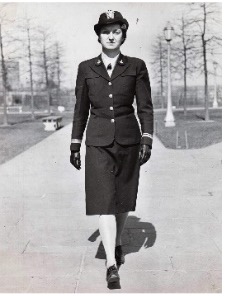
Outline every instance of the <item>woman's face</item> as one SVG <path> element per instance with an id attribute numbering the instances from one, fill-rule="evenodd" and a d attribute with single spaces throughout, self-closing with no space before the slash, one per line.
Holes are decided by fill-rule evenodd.
<path id="1" fill-rule="evenodd" d="M 114 50 L 120 48 L 123 38 L 122 30 L 121 29 L 119 24 L 113 24 L 111 25 L 103 26 L 101 29 L 99 37 L 100 42 L 105 49 L 110 49 Z"/>

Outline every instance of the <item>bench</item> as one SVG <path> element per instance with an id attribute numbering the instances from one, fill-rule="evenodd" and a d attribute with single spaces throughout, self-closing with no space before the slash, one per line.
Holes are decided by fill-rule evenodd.
<path id="1" fill-rule="evenodd" d="M 7 106 L 7 113 L 19 113 L 17 112 L 22 113 L 22 106 Z"/>
<path id="2" fill-rule="evenodd" d="M 60 116 L 50 116 L 43 118 L 42 121 L 44 125 L 44 130 L 47 131 L 54 131 L 60 128 L 61 126 L 62 128 L 62 117 Z"/>

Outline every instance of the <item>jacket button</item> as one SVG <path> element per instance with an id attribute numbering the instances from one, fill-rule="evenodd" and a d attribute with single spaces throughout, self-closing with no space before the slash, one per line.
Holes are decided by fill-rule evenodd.
<path id="1" fill-rule="evenodd" d="M 114 96 L 111 94 L 109 94 L 109 98 L 112 98 Z"/>
<path id="2" fill-rule="evenodd" d="M 113 124 L 115 120 L 113 119 L 111 119 L 111 121 Z"/>
<path id="3" fill-rule="evenodd" d="M 113 110 L 113 107 L 111 105 L 109 109 L 112 110 Z"/>
<path id="4" fill-rule="evenodd" d="M 112 83 L 110 82 L 108 82 L 108 85 L 112 85 Z"/>

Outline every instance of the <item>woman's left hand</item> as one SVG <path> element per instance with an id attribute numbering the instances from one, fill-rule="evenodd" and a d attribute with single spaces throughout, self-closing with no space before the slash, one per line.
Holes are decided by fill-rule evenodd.
<path id="1" fill-rule="evenodd" d="M 151 150 L 150 146 L 145 144 L 141 144 L 140 149 L 139 155 L 140 165 L 142 165 L 148 161 L 151 155 Z"/>

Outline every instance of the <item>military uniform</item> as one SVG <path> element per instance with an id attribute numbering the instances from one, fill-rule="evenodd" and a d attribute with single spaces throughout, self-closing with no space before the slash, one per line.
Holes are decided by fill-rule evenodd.
<path id="1" fill-rule="evenodd" d="M 110 77 L 103 63 L 101 56 L 83 62 L 79 65 L 75 90 L 76 98 L 72 131 L 71 150 L 76 150 L 82 141 L 84 131 L 88 120 L 86 135 L 86 162 L 85 166 L 86 186 L 86 215 L 101 214 L 113 214 L 135 210 L 139 179 L 139 152 L 140 144 L 147 144 L 152 146 L 153 130 L 153 108 L 151 96 L 151 91 L 148 73 L 146 66 L 143 60 L 136 58 L 125 56 L 120 53 L 114 69 Z M 133 109 L 134 98 L 136 99 L 137 109 L 137 113 L 140 124 L 140 128 Z"/>

